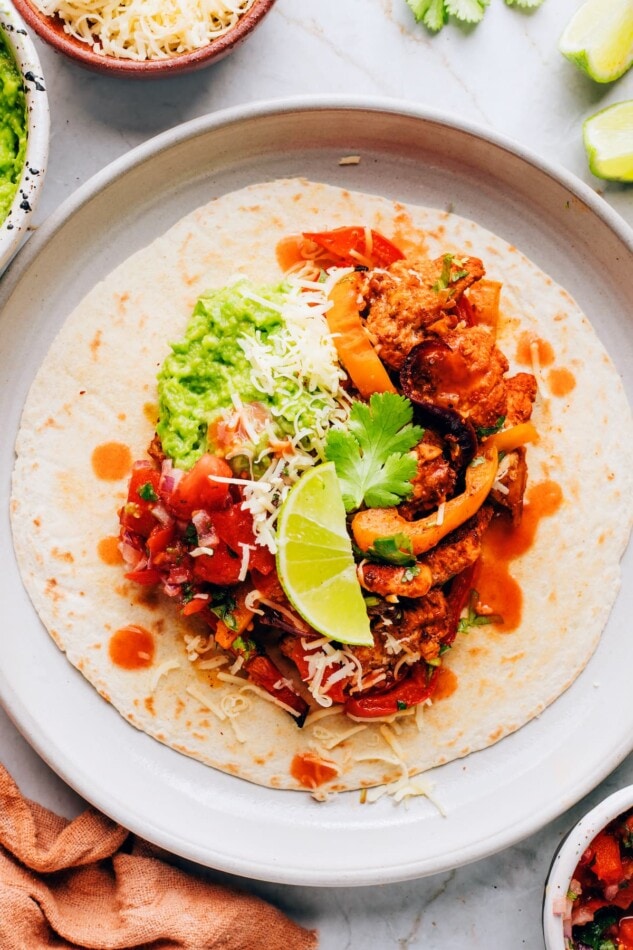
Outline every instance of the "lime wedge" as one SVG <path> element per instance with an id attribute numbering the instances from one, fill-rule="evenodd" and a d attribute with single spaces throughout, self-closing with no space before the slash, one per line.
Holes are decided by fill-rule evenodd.
<path id="1" fill-rule="evenodd" d="M 289 494 L 280 511 L 277 533 L 277 571 L 285 592 L 293 606 L 308 624 L 324 635 L 347 644 L 372 646 L 373 642 L 369 621 L 355 567 L 350 537 L 346 527 L 346 515 L 334 463 L 329 462 L 318 465 L 304 473 Z"/>
<path id="2" fill-rule="evenodd" d="M 603 179 L 627 182 L 633 182 L 633 100 L 628 100 L 611 106 L 586 119 L 583 125 L 583 138 L 588 157 L 590 170 L 596 176 Z"/>
<path id="3" fill-rule="evenodd" d="M 564 31 L 559 42 L 560 52 L 597 82 L 611 82 L 624 74 L 633 63 L 633 3 L 629 0 L 586 0 L 573 17 Z"/>

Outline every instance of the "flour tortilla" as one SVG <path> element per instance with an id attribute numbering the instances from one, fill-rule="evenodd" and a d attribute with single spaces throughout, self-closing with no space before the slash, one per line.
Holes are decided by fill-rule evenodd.
<path id="1" fill-rule="evenodd" d="M 552 478 L 562 487 L 563 503 L 554 516 L 541 520 L 534 545 L 511 568 L 525 595 L 521 627 L 513 633 L 500 633 L 488 625 L 459 638 L 444 662 L 457 676 L 457 690 L 419 715 L 402 718 L 397 743 L 410 769 L 420 772 L 491 745 L 538 715 L 575 680 L 595 649 L 620 584 L 619 562 L 630 532 L 633 502 L 633 424 L 619 376 L 589 323 L 569 295 L 511 245 L 474 223 L 446 212 L 410 206 L 303 180 L 283 180 L 255 185 L 210 201 L 128 260 L 94 288 L 68 318 L 41 367 L 28 395 L 18 439 L 12 501 L 14 542 L 24 582 L 43 623 L 67 658 L 130 723 L 171 747 L 219 769 L 269 787 L 297 788 L 289 770 L 294 754 L 315 751 L 336 764 L 341 772 L 327 790 L 344 790 L 391 781 L 403 774 L 400 761 L 377 722 L 334 744 L 356 724 L 338 714 L 299 730 L 290 716 L 248 689 L 217 681 L 215 674 L 198 670 L 187 658 L 184 635 L 204 631 L 166 600 L 124 580 L 122 566 L 105 565 L 97 553 L 98 542 L 118 531 L 117 511 L 126 498 L 127 478 L 112 482 L 96 479 L 91 462 L 92 451 L 102 443 L 119 442 L 129 447 L 132 459 L 143 458 L 153 434 L 152 408 L 156 403 L 156 374 L 171 341 L 181 337 L 197 297 L 242 272 L 255 282 L 275 283 L 280 277 L 274 246 L 283 235 L 362 222 L 407 246 L 422 243 L 428 256 L 459 252 L 482 257 L 489 278 L 503 281 L 499 345 L 512 362 L 520 332 L 530 332 L 551 344 L 556 364 L 572 373 L 577 385 L 563 398 L 550 393 L 545 371 L 533 417 L 541 438 L 527 449 L 530 481 Z M 111 664 L 107 644 L 116 629 L 136 623 L 153 632 L 157 650 L 152 668 L 129 672 Z"/>

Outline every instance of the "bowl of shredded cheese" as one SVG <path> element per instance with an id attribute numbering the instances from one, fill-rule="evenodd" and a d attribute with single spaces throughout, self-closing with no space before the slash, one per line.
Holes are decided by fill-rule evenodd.
<path id="1" fill-rule="evenodd" d="M 229 53 L 250 35 L 273 5 L 276 0 L 13 0 L 27 23 L 54 48 L 87 68 L 120 76 L 144 78 L 193 71 L 217 61 Z"/>

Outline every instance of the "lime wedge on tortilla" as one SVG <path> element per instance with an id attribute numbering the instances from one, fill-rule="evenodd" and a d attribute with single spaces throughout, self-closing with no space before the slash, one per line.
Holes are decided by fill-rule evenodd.
<path id="1" fill-rule="evenodd" d="M 574 15 L 564 31 L 559 42 L 559 51 L 597 82 L 611 82 L 624 74 L 633 63 L 633 3 L 629 0 L 587 0 Z"/>
<path id="2" fill-rule="evenodd" d="M 586 119 L 583 125 L 583 137 L 591 172 L 599 178 L 616 181 L 633 182 L 633 99 L 610 106 Z"/>
<path id="3" fill-rule="evenodd" d="M 280 511 L 277 533 L 277 571 L 285 592 L 294 608 L 310 626 L 326 636 L 346 644 L 371 646 L 373 641 L 366 609 L 355 567 L 350 537 L 347 531 L 345 510 L 334 463 L 328 462 L 314 467 L 305 472 L 290 492 Z"/>

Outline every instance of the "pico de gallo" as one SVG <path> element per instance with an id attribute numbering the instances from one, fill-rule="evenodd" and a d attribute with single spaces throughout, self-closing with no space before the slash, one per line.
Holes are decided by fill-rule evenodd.
<path id="1" fill-rule="evenodd" d="M 359 226 L 293 236 L 279 243 L 278 256 L 314 315 L 320 308 L 326 320 L 317 334 L 295 332 L 291 342 L 304 368 L 313 357 L 317 339 L 332 347 L 335 382 L 283 394 L 289 379 L 296 388 L 299 370 L 289 370 L 290 350 L 283 355 L 284 376 L 274 377 L 275 351 L 284 328 L 283 289 L 273 293 L 231 290 L 231 321 L 216 329 L 218 301 L 227 302 L 227 291 L 195 308 L 195 360 L 189 360 L 187 340 L 173 348 L 178 361 L 171 375 L 161 370 L 163 413 L 146 459 L 134 463 L 126 501 L 120 512 L 120 546 L 129 582 L 161 589 L 187 615 L 204 622 L 211 636 L 211 649 L 225 651 L 233 672 L 262 688 L 301 725 L 312 707 L 340 704 L 353 719 L 381 719 L 418 706 L 433 697 L 443 656 L 461 630 L 500 620 L 478 601 L 474 578 L 484 534 L 495 515 L 519 522 L 527 474 L 525 442 L 535 437 L 530 417 L 536 393 L 535 378 L 526 372 L 507 377 L 508 361 L 495 344 L 500 285 L 483 279 L 483 264 L 476 258 L 446 254 L 436 260 L 407 259 L 394 243 L 373 230 Z M 392 394 L 414 421 L 393 430 L 394 449 L 375 463 L 373 494 L 349 485 L 351 464 L 336 465 L 340 479 L 347 478 L 348 530 L 356 546 L 357 574 L 374 638 L 371 646 L 348 646 L 311 628 L 287 599 L 276 568 L 273 520 L 293 481 L 309 466 L 345 455 L 345 424 L 360 440 L 352 446 L 367 481 L 372 425 L 384 435 L 385 419 L 370 418 L 374 393 Z M 217 349 L 206 358 L 222 364 L 223 407 L 207 402 L 192 424 L 188 414 L 196 394 L 215 385 L 201 350 L 213 338 Z M 292 421 L 289 404 L 320 414 L 313 427 L 323 440 L 312 439 L 305 415 Z M 171 427 L 177 430 L 180 459 L 164 451 Z M 271 308 L 265 315 L 239 319 L 244 305 Z M 184 418 L 173 393 L 188 384 Z M 388 478 L 398 459 L 408 477 Z M 330 425 L 343 435 L 328 443 Z M 292 298 L 293 315 L 302 307 L 298 296 Z M 247 321 L 255 329 L 247 340 L 244 335 Z"/>
<path id="2" fill-rule="evenodd" d="M 566 943 L 567 950 L 633 950 L 633 809 L 609 823 L 592 841 L 583 854 L 574 872 L 567 897 L 567 912 L 565 921 Z"/>

